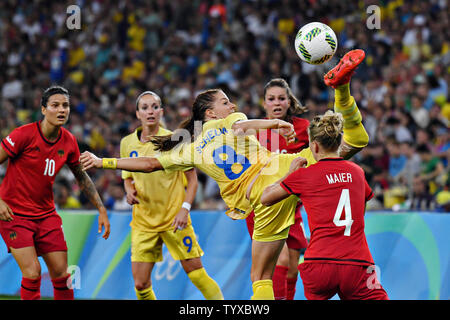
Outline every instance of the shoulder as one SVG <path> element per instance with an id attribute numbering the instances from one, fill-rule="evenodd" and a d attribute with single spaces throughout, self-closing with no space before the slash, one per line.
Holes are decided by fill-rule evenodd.
<path id="1" fill-rule="evenodd" d="M 309 120 L 299 117 L 295 116 L 294 115 L 291 119 L 291 121 L 295 126 L 295 124 L 302 125 L 309 125 Z"/>
<path id="2" fill-rule="evenodd" d="M 138 129 L 135 130 L 135 131 L 125 136 L 121 139 L 120 144 L 121 148 L 123 148 L 125 146 L 133 144 L 134 145 L 139 140 L 138 137 L 137 132 L 138 134 Z"/>
<path id="3" fill-rule="evenodd" d="M 137 130 L 125 136 L 121 139 L 121 143 L 124 142 L 130 141 L 137 138 Z"/>
<path id="4" fill-rule="evenodd" d="M 365 176 L 365 173 L 363 169 L 357 164 L 351 161 L 347 160 L 343 160 L 342 162 L 344 166 L 348 167 L 349 169 L 354 171 L 354 172 L 359 174 L 363 176 Z"/>
<path id="5" fill-rule="evenodd" d="M 310 123 L 309 120 L 303 118 L 297 117 L 296 118 L 295 116 L 291 118 L 291 122 L 296 130 L 297 131 L 300 129 L 302 129 L 306 130 L 308 127 Z"/>
<path id="6" fill-rule="evenodd" d="M 61 135 L 65 137 L 70 137 L 68 138 L 75 139 L 76 141 L 76 137 L 67 129 L 63 127 L 61 127 Z"/>
<path id="7" fill-rule="evenodd" d="M 164 128 L 160 126 L 158 131 L 156 135 L 159 136 L 164 136 L 173 134 L 173 132 L 171 130 Z"/>
<path id="8" fill-rule="evenodd" d="M 22 133 L 29 132 L 33 132 L 38 131 L 38 128 L 39 122 L 35 122 L 31 123 L 28 124 L 24 125 L 23 125 L 14 129 L 11 133 L 16 133 L 20 132 Z"/>
<path id="9" fill-rule="evenodd" d="M 235 112 L 225 117 L 227 118 L 223 119 L 224 123 L 229 126 L 233 125 L 235 122 L 239 121 L 248 120 L 247 116 L 243 113 L 239 112 Z"/>
<path id="10" fill-rule="evenodd" d="M 14 146 L 16 142 L 22 143 L 26 143 L 26 141 L 30 141 L 40 134 L 39 127 L 38 129 L 39 123 L 37 122 L 32 122 L 34 123 L 27 124 L 16 128 L 11 131 L 5 139 L 12 145 Z"/>
<path id="11" fill-rule="evenodd" d="M 282 185 L 292 188 L 289 190 L 293 193 L 297 193 L 298 189 L 302 188 L 305 184 L 304 178 L 308 178 L 306 173 L 308 172 L 309 168 L 299 168 L 290 174 L 282 181 Z"/>
<path id="12" fill-rule="evenodd" d="M 67 129 L 63 127 L 61 127 L 61 137 L 65 140 L 67 140 L 73 143 L 77 144 L 77 138 Z"/>

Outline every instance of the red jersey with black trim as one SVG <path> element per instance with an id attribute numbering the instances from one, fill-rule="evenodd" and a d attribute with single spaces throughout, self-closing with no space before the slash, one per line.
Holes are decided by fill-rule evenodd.
<path id="1" fill-rule="evenodd" d="M 71 167 L 78 166 L 80 153 L 76 139 L 69 131 L 61 127 L 58 138 L 52 142 L 46 139 L 41 130 L 39 121 L 16 128 L 6 138 L 1 141 L 1 145 L 8 155 L 9 160 L 5 177 L 0 186 L 0 198 L 6 202 L 15 215 L 31 219 L 39 219 L 54 213 L 55 209 L 53 194 L 53 185 L 56 175 L 66 163 Z"/>
<path id="2" fill-rule="evenodd" d="M 294 142 L 288 145 L 286 139 L 273 130 L 269 129 L 261 130 L 258 132 L 257 137 L 261 145 L 265 147 L 272 152 L 287 153 L 295 153 L 299 152 L 303 149 L 308 147 L 309 143 L 309 139 L 307 129 L 309 125 L 309 120 L 297 117 L 292 117 L 291 123 L 293 124 L 295 133 L 296 133 L 296 138 Z"/>
<path id="3" fill-rule="evenodd" d="M 364 265 L 373 265 L 373 259 L 369 250 L 364 231 L 365 203 L 373 197 L 373 193 L 366 180 L 364 171 L 355 163 L 338 158 L 325 158 L 306 168 L 301 168 L 295 171 L 282 181 L 281 186 L 290 194 L 294 194 L 300 197 L 306 210 L 311 236 L 304 258 L 304 263 L 317 262 Z"/>

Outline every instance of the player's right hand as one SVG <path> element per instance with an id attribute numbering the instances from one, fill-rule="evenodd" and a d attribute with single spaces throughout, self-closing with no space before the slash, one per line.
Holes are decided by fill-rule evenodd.
<path id="1" fill-rule="evenodd" d="M 283 120 L 278 120 L 278 126 L 279 134 L 283 136 L 287 141 L 288 144 L 295 142 L 296 135 L 293 124 L 290 123 Z"/>
<path id="2" fill-rule="evenodd" d="M 7 221 L 12 221 L 13 219 L 13 215 L 14 215 L 12 211 L 9 207 L 4 201 L 0 199 L 0 220 Z"/>
<path id="3" fill-rule="evenodd" d="M 302 157 L 296 157 L 291 163 L 289 171 L 289 174 L 299 169 L 300 168 L 306 167 L 307 163 L 307 159 L 306 159 Z"/>
<path id="4" fill-rule="evenodd" d="M 79 159 L 83 167 L 84 172 L 85 171 L 91 168 L 102 168 L 102 159 L 99 158 L 92 153 L 87 151 L 86 151 L 81 154 L 80 159 Z"/>
<path id="5" fill-rule="evenodd" d="M 131 205 L 138 204 L 139 204 L 139 201 L 137 197 L 137 193 L 136 189 L 131 189 L 133 190 L 127 191 L 126 196 L 127 203 Z"/>

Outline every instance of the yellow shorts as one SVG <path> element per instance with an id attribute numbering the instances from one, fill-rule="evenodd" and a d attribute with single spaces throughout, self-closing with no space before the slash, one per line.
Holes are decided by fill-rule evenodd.
<path id="1" fill-rule="evenodd" d="M 253 240 L 265 242 L 286 239 L 288 236 L 290 226 L 295 222 L 295 209 L 298 201 L 297 197 L 292 195 L 285 199 L 271 206 L 265 206 L 261 204 L 260 199 L 265 188 L 279 180 L 287 174 L 292 160 L 298 157 L 298 155 L 288 154 L 283 154 L 273 160 L 273 165 L 263 169 L 260 176 L 258 176 L 251 190 L 250 201 L 254 209 L 254 231 L 252 236 Z"/>
<path id="2" fill-rule="evenodd" d="M 131 262 L 158 262 L 163 260 L 162 249 L 163 242 L 165 244 L 174 260 L 182 260 L 200 257 L 204 254 L 198 243 L 196 237 L 193 227 L 190 225 L 183 229 L 174 233 L 172 229 L 168 231 L 158 232 L 149 232 L 138 230 L 132 227 L 131 234 Z"/>

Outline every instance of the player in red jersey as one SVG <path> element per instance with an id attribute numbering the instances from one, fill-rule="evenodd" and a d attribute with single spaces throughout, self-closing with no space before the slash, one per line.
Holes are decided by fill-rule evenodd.
<path id="1" fill-rule="evenodd" d="M 323 115 L 314 117 L 308 129 L 311 150 L 317 163 L 305 168 L 299 167 L 304 159 L 300 158 L 294 160 L 286 177 L 266 188 L 261 198 L 262 205 L 271 205 L 291 195 L 297 195 L 302 201 L 306 211 L 311 232 L 310 242 L 305 253 L 304 262 L 298 266 L 304 286 L 306 299 L 329 299 L 337 293 L 341 299 L 388 299 L 388 295 L 377 280 L 372 256 L 369 250 L 364 231 L 365 202 L 373 197 L 373 193 L 366 180 L 364 172 L 359 166 L 340 157 L 338 151 L 343 135 L 343 119 L 341 114 L 329 111 Z"/>
<path id="2" fill-rule="evenodd" d="M 298 116 L 307 111 L 293 94 L 287 82 L 279 77 L 271 80 L 265 85 L 263 94 L 264 98 L 263 105 L 268 119 L 280 119 L 293 124 L 296 135 L 294 143 L 287 144 L 286 139 L 273 130 L 266 129 L 258 131 L 257 135 L 259 142 L 269 150 L 273 152 L 284 153 L 296 153 L 307 147 L 309 142 L 307 130 L 309 121 Z M 288 237 L 279 256 L 273 275 L 273 285 L 274 295 L 276 300 L 293 300 L 295 292 L 298 275 L 298 270 L 297 268 L 301 250 L 307 248 L 307 240 L 305 236 L 300 210 L 301 206 L 300 201 L 296 208 L 295 217 L 295 222 L 290 228 Z M 254 213 L 252 212 L 246 219 L 247 226 L 250 236 L 252 236 L 254 227 Z"/>
<path id="3" fill-rule="evenodd" d="M 22 273 L 21 291 L 21 299 L 40 299 L 41 267 L 37 256 L 42 256 L 48 268 L 53 285 L 55 299 L 74 299 L 70 276 L 67 272 L 67 247 L 62 228 L 62 221 L 55 208 L 52 190 L 56 175 L 66 163 L 73 173 L 81 189 L 99 211 L 99 234 L 104 229 L 103 239 L 109 238 L 110 228 L 107 212 L 93 183 L 82 167 L 79 161 L 80 152 L 75 137 L 62 126 L 67 122 L 70 113 L 69 94 L 67 90 L 61 87 L 50 87 L 43 94 L 41 101 L 41 111 L 44 116 L 43 120 L 22 126 L 14 130 L 1 142 L 0 155 L 0 164 L 9 160 L 5 177 L 0 186 L 0 232 L 8 249 L 16 261 Z"/>

